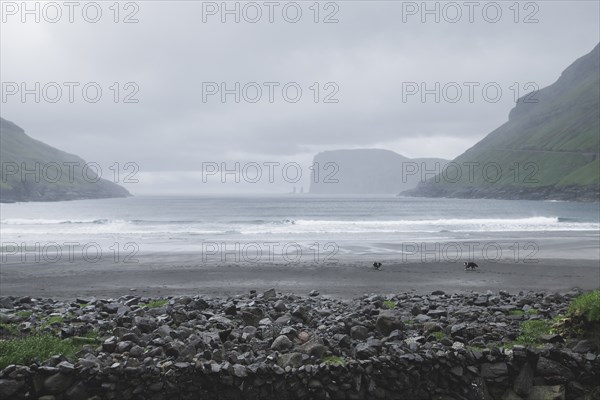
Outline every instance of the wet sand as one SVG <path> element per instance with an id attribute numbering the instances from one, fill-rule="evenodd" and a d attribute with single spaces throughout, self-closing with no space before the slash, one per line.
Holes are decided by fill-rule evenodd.
<path id="1" fill-rule="evenodd" d="M 384 259 L 382 271 L 371 268 L 372 260 L 347 258 L 334 263 L 314 263 L 306 262 L 286 264 L 277 262 L 256 264 L 250 263 L 202 263 L 197 254 L 157 254 L 140 256 L 137 264 L 105 262 L 91 263 L 77 260 L 73 262 L 39 263 L 5 262 L 0 269 L 0 296 L 31 296 L 64 299 L 93 296 L 100 297 L 117 297 L 128 294 L 159 296 L 194 294 L 226 296 L 274 287 L 279 291 L 306 294 L 314 289 L 325 295 L 344 298 L 352 298 L 367 293 L 385 294 L 412 291 L 425 293 L 441 289 L 447 292 L 501 290 L 512 292 L 532 290 L 565 291 L 575 287 L 587 290 L 600 287 L 600 268 L 597 260 L 573 260 L 549 259 L 530 264 L 505 262 L 480 264 L 480 270 L 473 272 L 465 272 L 462 264 L 450 262 L 428 263 L 403 263 L 392 258 Z"/>

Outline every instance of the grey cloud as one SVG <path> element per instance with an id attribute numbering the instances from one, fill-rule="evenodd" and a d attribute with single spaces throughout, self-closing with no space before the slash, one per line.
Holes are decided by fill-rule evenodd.
<path id="1" fill-rule="evenodd" d="M 214 19 L 201 23 L 201 2 L 140 2 L 139 24 L 115 24 L 104 19 L 98 24 L 22 24 L 11 20 L 1 26 L 1 82 L 95 81 L 103 85 L 105 97 L 112 94 L 108 88 L 114 82 L 139 84 L 138 104 L 117 103 L 104 99 L 94 105 L 81 101 L 52 104 L 11 101 L 2 104 L 2 116 L 19 124 L 33 137 L 88 159 L 105 163 L 135 159 L 147 172 L 195 170 L 199 160 L 268 159 L 307 160 L 311 152 L 335 148 L 373 147 L 387 144 L 398 147 L 421 138 L 428 146 L 406 148 L 408 156 L 454 157 L 505 121 L 514 101 L 508 88 L 514 83 L 536 82 L 542 87 L 554 82 L 566 66 L 595 47 L 599 36 L 599 3 L 580 1 L 539 2 L 538 24 L 514 23 L 509 13 L 496 25 L 478 19 L 476 23 L 420 23 L 417 17 L 402 23 L 402 2 L 360 2 L 339 2 L 338 24 L 315 24 L 307 12 L 300 23 L 221 24 Z M 207 103 L 202 103 L 202 82 L 298 82 L 304 90 L 302 101 L 292 105 L 279 98 L 275 103 L 221 103 L 214 97 Z M 504 90 L 502 99 L 494 105 L 478 98 L 472 103 L 402 102 L 402 82 L 498 82 Z M 339 84 L 338 104 L 313 103 L 308 87 L 314 82 Z M 465 148 L 459 150 L 456 143 L 464 143 Z M 302 3 L 305 11 L 311 3 Z"/>

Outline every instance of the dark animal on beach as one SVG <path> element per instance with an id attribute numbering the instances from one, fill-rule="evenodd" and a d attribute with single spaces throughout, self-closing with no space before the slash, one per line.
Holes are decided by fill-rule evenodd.
<path id="1" fill-rule="evenodd" d="M 373 266 L 376 270 L 381 270 L 382 264 L 381 262 L 375 262 L 374 261 Z"/>
<path id="2" fill-rule="evenodd" d="M 478 266 L 475 262 L 464 262 L 465 267 L 465 271 L 470 270 L 474 270 L 479 267 Z"/>

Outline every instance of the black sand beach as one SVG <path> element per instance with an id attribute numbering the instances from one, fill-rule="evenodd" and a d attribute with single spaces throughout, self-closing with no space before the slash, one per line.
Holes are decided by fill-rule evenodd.
<path id="1" fill-rule="evenodd" d="M 202 263 L 198 254 L 170 254 L 138 255 L 139 264 L 127 264 L 105 261 L 90 263 L 81 261 L 53 263 L 32 263 L 11 262 L 3 263 L 0 273 L 0 293 L 4 296 L 36 296 L 68 299 L 80 296 L 117 297 L 134 291 L 138 295 L 157 296 L 201 294 L 215 296 L 224 296 L 246 293 L 250 290 L 265 290 L 275 286 L 280 292 L 293 292 L 301 295 L 317 289 L 321 294 L 342 298 L 354 298 L 365 293 L 397 293 L 411 291 L 426 293 L 435 290 L 444 290 L 449 292 L 466 291 L 507 290 L 513 292 L 523 290 L 563 291 L 576 287 L 586 290 L 600 288 L 600 267 L 597 260 L 573 260 L 549 259 L 530 264 L 506 262 L 494 263 L 480 263 L 479 271 L 465 272 L 462 263 L 441 262 L 437 263 L 403 263 L 393 259 L 384 259 L 381 272 L 371 268 L 372 260 L 341 259 L 336 263 L 264 263 L 260 264 L 244 263 Z"/>

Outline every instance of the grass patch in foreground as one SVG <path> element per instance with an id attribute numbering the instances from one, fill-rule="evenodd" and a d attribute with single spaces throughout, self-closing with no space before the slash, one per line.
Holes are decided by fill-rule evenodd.
<path id="1" fill-rule="evenodd" d="M 387 309 L 392 309 L 396 308 L 397 305 L 396 302 L 388 300 L 387 300 L 383 302 L 383 307 Z"/>
<path id="2" fill-rule="evenodd" d="M 332 365 L 341 366 L 345 366 L 345 362 L 341 357 L 332 355 L 333 356 L 327 356 L 323 357 L 322 361 L 327 364 Z"/>
<path id="3" fill-rule="evenodd" d="M 21 318 L 27 318 L 31 317 L 33 313 L 30 311 L 20 311 L 15 314 Z"/>
<path id="4" fill-rule="evenodd" d="M 570 305 L 569 310 L 569 314 L 579 316 L 584 316 L 588 322 L 600 322 L 600 289 L 596 289 L 598 290 L 591 291 L 581 295 L 574 299 Z"/>
<path id="5" fill-rule="evenodd" d="M 10 335 L 16 336 L 19 332 L 18 328 L 15 324 L 0 323 L 0 332 L 4 332 Z"/>
<path id="6" fill-rule="evenodd" d="M 51 316 L 45 320 L 39 325 L 38 329 L 43 331 L 46 330 L 55 330 L 59 327 L 64 323 L 64 319 L 62 316 L 58 315 L 53 315 L 55 316 Z"/>
<path id="7" fill-rule="evenodd" d="M 432 332 L 431 335 L 435 337 L 438 341 L 448 336 L 447 335 L 447 334 L 441 331 L 435 331 L 437 332 Z"/>
<path id="8" fill-rule="evenodd" d="M 57 324 L 61 324 L 64 322 L 64 318 L 63 317 L 59 315 L 54 315 L 56 316 L 50 316 L 52 317 L 48 318 L 47 323 L 50 325 Z"/>
<path id="9" fill-rule="evenodd" d="M 536 344 L 540 342 L 540 336 L 551 333 L 551 321 L 545 320 L 529 320 L 521 323 L 521 334 L 517 338 L 514 343 L 515 344 L 523 345 Z"/>
<path id="10" fill-rule="evenodd" d="M 82 348 L 82 344 L 75 344 L 71 339 L 62 340 L 52 335 L 46 334 L 42 334 L 8 340 L 0 340 L 0 370 L 9 365 L 14 364 L 26 365 L 36 360 L 43 361 L 54 355 L 63 355 L 69 357 L 73 357 Z"/>
<path id="11" fill-rule="evenodd" d="M 161 307 L 169 303 L 167 299 L 158 299 L 156 300 L 152 300 L 145 305 L 149 308 L 156 308 Z"/>

